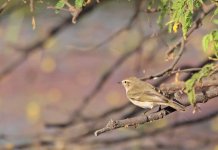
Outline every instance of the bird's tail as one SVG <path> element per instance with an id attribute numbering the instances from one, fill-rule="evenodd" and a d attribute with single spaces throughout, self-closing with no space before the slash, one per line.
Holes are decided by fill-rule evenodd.
<path id="1" fill-rule="evenodd" d="M 173 100 L 172 100 L 168 102 L 168 106 L 169 106 L 179 111 L 185 111 L 185 106 L 178 102 Z"/>

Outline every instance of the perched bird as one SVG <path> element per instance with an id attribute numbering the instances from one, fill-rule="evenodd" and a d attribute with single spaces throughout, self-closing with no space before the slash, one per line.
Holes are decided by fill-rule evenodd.
<path id="1" fill-rule="evenodd" d="M 121 82 L 124 87 L 126 91 L 127 98 L 135 105 L 146 109 L 148 108 L 151 109 L 155 106 L 162 105 L 169 106 L 177 110 L 181 111 L 185 111 L 185 107 L 181 104 L 173 100 L 171 100 L 167 98 L 159 92 L 150 84 L 146 82 L 142 81 L 136 77 L 130 77 L 128 78 L 121 81 L 123 82 Z"/>

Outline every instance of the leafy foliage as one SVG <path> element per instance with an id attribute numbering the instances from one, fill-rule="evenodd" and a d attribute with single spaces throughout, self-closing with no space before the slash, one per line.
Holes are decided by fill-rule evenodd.
<path id="1" fill-rule="evenodd" d="M 75 0 L 72 2 L 67 1 L 69 0 L 59 0 L 56 4 L 55 6 L 56 12 L 57 13 L 66 6 L 65 10 L 70 12 L 70 13 L 72 16 L 72 22 L 75 23 L 76 23 L 76 19 L 81 11 L 83 9 L 81 8 L 92 1 L 90 0 L 87 1 L 83 0 Z"/>
<path id="2" fill-rule="evenodd" d="M 58 11 L 59 10 L 63 8 L 64 8 L 66 2 L 64 2 L 68 0 L 60 0 L 56 3 L 55 7 Z M 83 0 L 74 0 L 74 4 L 76 8 L 82 8 L 83 5 L 85 1 Z"/>
<path id="3" fill-rule="evenodd" d="M 55 6 L 56 9 L 60 9 L 64 7 L 65 6 L 65 2 L 62 0 L 61 0 L 57 2 Z"/>
<path id="4" fill-rule="evenodd" d="M 161 10 L 160 13 L 159 17 L 157 21 L 158 24 L 161 25 L 163 24 L 164 17 L 165 17 L 170 7 L 170 0 L 161 0 L 159 6 L 159 10 Z"/>
<path id="5" fill-rule="evenodd" d="M 216 57 L 217 59 L 218 57 L 218 30 L 215 30 L 210 33 L 204 36 L 202 42 L 204 51 L 206 52 L 210 49 L 211 49 Z"/>
<path id="6" fill-rule="evenodd" d="M 168 14 L 170 17 L 170 19 L 167 24 L 169 27 L 169 31 L 171 32 L 173 28 L 174 32 L 177 32 L 178 26 L 181 25 L 182 30 L 183 34 L 183 37 L 186 38 L 187 33 L 191 26 L 193 21 L 192 20 L 194 13 L 194 11 L 195 9 L 200 7 L 203 2 L 202 0 L 161 0 L 159 7 L 161 11 L 160 10 L 160 15 L 158 20 L 158 24 L 159 23 L 163 22 L 164 17 Z"/>
<path id="7" fill-rule="evenodd" d="M 218 60 L 218 30 L 213 30 L 213 31 L 203 37 L 202 43 L 204 52 L 208 52 L 210 49 Z M 214 17 L 218 15 L 218 8 L 216 8 L 212 17 L 213 21 L 213 23 L 218 24 L 218 19 L 214 19 Z"/>
<path id="8" fill-rule="evenodd" d="M 81 8 L 83 6 L 84 2 L 84 0 L 75 0 L 75 7 L 77 8 Z"/>
<path id="9" fill-rule="evenodd" d="M 215 9 L 217 10 L 215 10 L 213 15 L 212 18 L 217 15 L 218 15 L 218 8 Z"/>
<path id="10" fill-rule="evenodd" d="M 184 92 L 188 95 L 188 99 L 191 105 L 195 105 L 195 101 L 196 97 L 195 92 L 195 87 L 194 87 L 197 81 L 198 83 L 203 77 L 207 77 L 214 69 L 215 65 L 214 67 L 214 64 L 209 64 L 205 65 L 198 73 L 193 74 L 191 78 L 190 79 L 186 81 L 185 86 L 185 90 Z"/>
<path id="11" fill-rule="evenodd" d="M 65 4 L 66 3 L 62 0 L 60 0 L 56 3 L 55 7 L 56 9 L 56 13 L 59 13 L 59 10 L 63 8 L 64 8 Z"/>

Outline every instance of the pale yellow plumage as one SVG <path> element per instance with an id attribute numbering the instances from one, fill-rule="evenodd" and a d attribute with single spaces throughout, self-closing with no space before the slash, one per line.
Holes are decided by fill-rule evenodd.
<path id="1" fill-rule="evenodd" d="M 139 79 L 135 77 L 130 77 L 128 78 L 123 80 L 122 83 L 126 91 L 127 98 L 134 104 L 140 107 L 144 108 L 148 108 L 152 109 L 154 106 L 161 105 L 169 106 L 177 110 L 184 111 L 185 109 L 185 107 L 181 104 L 175 101 L 169 99 L 164 96 L 157 91 L 156 90 L 152 85 L 146 82 L 144 82 Z"/>

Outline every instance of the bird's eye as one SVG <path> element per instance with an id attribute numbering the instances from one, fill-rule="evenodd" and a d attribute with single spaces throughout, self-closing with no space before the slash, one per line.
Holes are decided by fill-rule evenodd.
<path id="1" fill-rule="evenodd" d="M 127 83 L 125 80 L 124 83 Z"/>

